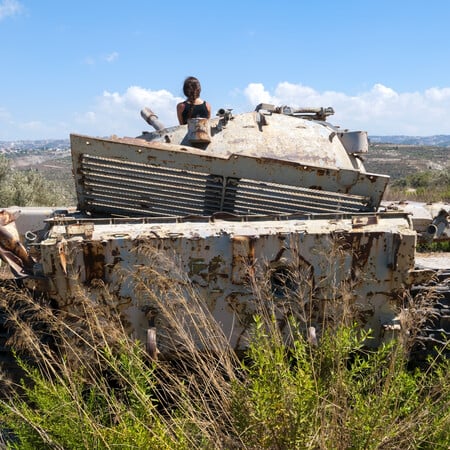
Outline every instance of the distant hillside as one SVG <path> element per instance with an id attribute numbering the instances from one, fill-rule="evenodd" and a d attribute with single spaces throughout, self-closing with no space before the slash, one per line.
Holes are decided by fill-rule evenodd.
<path id="1" fill-rule="evenodd" d="M 378 143 L 390 144 L 403 145 L 427 146 L 450 147 L 450 135 L 417 136 L 393 135 L 395 136 L 370 136 L 369 138 L 371 143 L 375 144 Z"/>
<path id="2" fill-rule="evenodd" d="M 366 170 L 370 172 L 389 175 L 392 180 L 403 178 L 418 172 L 434 170 L 450 170 L 450 159 L 449 157 L 450 147 L 446 147 L 437 145 L 415 145 L 384 143 L 375 143 L 371 140 L 370 148 L 368 153 L 362 156 Z"/>

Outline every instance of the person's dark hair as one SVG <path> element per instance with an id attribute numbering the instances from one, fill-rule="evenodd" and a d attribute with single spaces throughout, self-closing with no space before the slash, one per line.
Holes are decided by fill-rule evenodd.
<path id="1" fill-rule="evenodd" d="M 201 88 L 200 82 L 197 78 L 190 76 L 185 79 L 183 87 L 183 92 L 184 94 L 191 103 L 194 103 L 196 99 L 200 96 Z"/>

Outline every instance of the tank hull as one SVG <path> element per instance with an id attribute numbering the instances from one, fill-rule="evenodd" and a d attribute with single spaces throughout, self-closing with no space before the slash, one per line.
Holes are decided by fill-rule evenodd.
<path id="1" fill-rule="evenodd" d="M 91 298 L 99 302 L 107 285 L 111 305 L 121 316 L 130 334 L 144 341 L 150 323 L 160 330 L 167 329 L 159 302 L 142 294 L 143 285 L 163 299 L 165 292 L 157 280 L 164 279 L 170 285 L 179 285 L 182 292 L 189 283 L 237 350 L 245 348 L 250 325 L 257 308 L 256 286 L 265 286 L 275 304 L 281 321 L 291 314 L 301 317 L 308 309 L 308 323 L 320 328 L 330 311 L 344 302 L 356 311 L 362 326 L 374 331 L 372 345 L 377 345 L 392 333 L 401 307 L 405 290 L 421 277 L 430 273 L 414 270 L 414 254 L 416 235 L 407 216 L 403 214 L 388 213 L 384 214 L 304 215 L 294 215 L 274 220 L 268 217 L 242 217 L 231 220 L 200 218 L 194 221 L 185 218 L 160 220 L 156 219 L 80 219 L 54 219 L 48 237 L 39 244 L 40 272 L 27 279 L 30 287 L 38 288 L 39 280 L 45 280 L 45 287 L 40 286 L 61 309 L 76 312 L 76 298 L 82 287 Z"/>

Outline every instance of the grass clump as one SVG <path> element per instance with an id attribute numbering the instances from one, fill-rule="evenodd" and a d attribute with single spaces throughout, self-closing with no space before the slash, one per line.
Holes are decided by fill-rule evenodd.
<path id="1" fill-rule="evenodd" d="M 434 362 L 427 372 L 408 370 L 405 357 L 397 342 L 393 341 L 375 350 L 363 350 L 367 336 L 356 327 L 341 326 L 336 332 L 325 331 L 320 344 L 315 350 L 300 335 L 295 341 L 295 345 L 287 350 L 278 337 L 264 331 L 258 319 L 254 339 L 249 350 L 250 361 L 245 366 L 245 381 L 236 388 L 238 395 L 234 404 L 242 439 L 249 448 L 282 449 L 288 448 L 309 449 L 351 449 L 446 448 L 450 442 L 449 422 L 450 416 L 447 409 L 449 405 L 448 384 L 441 376 L 442 371 L 449 367 L 447 362 Z"/>
<path id="2" fill-rule="evenodd" d="M 184 275 L 171 262 L 149 253 L 156 264 L 138 268 L 127 281 L 134 285 L 140 301 L 150 302 L 158 313 L 161 337 L 171 359 L 150 360 L 139 341 L 132 340 L 122 325 L 121 312 L 111 307 L 113 296 L 105 289 L 102 296 L 88 297 L 81 288 L 75 301 L 77 314 L 53 310 L 42 300 L 34 300 L 24 291 L 1 288 L 0 296 L 15 328 L 14 342 L 26 375 L 22 383 L 11 386 L 9 395 L 1 401 L 1 427 L 13 436 L 4 443 L 8 448 L 33 449 L 125 448 L 178 449 L 384 449 L 447 448 L 450 443 L 450 398 L 449 363 L 444 357 L 430 360 L 425 370 L 407 368 L 409 342 L 393 339 L 376 349 L 366 348 L 371 333 L 358 327 L 352 308 L 338 308 L 333 321 L 322 324 L 314 340 L 305 314 L 288 314 L 281 327 L 278 306 L 280 289 L 273 295 L 265 284 L 252 279 L 255 302 L 253 322 L 250 326 L 247 351 L 238 359 L 219 326 Z M 249 271 L 250 279 L 257 272 Z"/>
<path id="3" fill-rule="evenodd" d="M 416 250 L 420 253 L 421 251 L 422 253 L 429 252 L 450 252 L 450 241 L 433 241 L 429 242 L 422 242 L 418 245 Z"/>
<path id="4" fill-rule="evenodd" d="M 406 199 L 425 202 L 450 202 L 450 168 L 442 170 L 431 170 L 418 172 L 393 181 L 389 188 L 388 199 Z"/>

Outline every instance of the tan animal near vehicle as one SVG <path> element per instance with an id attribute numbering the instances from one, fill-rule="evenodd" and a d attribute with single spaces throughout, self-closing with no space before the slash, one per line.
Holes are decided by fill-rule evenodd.
<path id="1" fill-rule="evenodd" d="M 379 345 L 401 326 L 399 314 L 404 305 L 405 292 L 439 274 L 444 285 L 449 273 L 448 254 L 438 269 L 424 262 L 418 267 L 416 248 L 418 239 L 449 239 L 449 206 L 444 204 L 435 212 L 424 208 L 419 220 L 401 204 L 382 205 L 382 198 L 390 177 L 366 172 L 361 157 L 368 149 L 367 132 L 350 132 L 327 122 L 333 108 L 309 108 L 297 109 L 261 104 L 254 111 L 233 116 L 231 110 L 220 109 L 215 119 L 191 119 L 188 125 L 165 128 L 150 109 L 142 110 L 142 117 L 156 129 L 135 138 L 100 138 L 71 134 L 71 150 L 78 202 L 77 208 L 72 210 L 10 208 L 2 214 L 15 214 L 16 237 L 6 230 L 6 218 L 1 227 L 1 254 L 25 285 L 43 293 L 63 310 L 77 310 L 73 300 L 81 282 L 94 301 L 100 301 L 99 285 L 107 287 L 129 333 L 144 342 L 152 355 L 166 352 L 164 339 L 170 332 L 162 317 L 160 308 L 138 292 L 136 280 L 142 279 L 145 267 L 163 274 L 168 283 L 184 283 L 174 271 L 162 262 L 164 258 L 174 261 L 198 293 L 236 351 L 245 348 L 249 325 L 255 312 L 253 292 L 248 282 L 251 276 L 256 283 L 267 282 L 278 305 L 280 327 L 284 322 L 283 313 L 296 308 L 308 313 L 304 328 L 320 335 L 320 325 L 327 317 L 330 302 L 343 301 L 344 285 L 348 303 L 357 310 L 361 326 L 373 330 L 370 345 Z M 450 298 L 446 290 L 438 312 L 438 319 L 424 331 L 424 339 L 434 343 L 436 336 L 450 332 Z M 155 286 L 158 295 L 163 295 L 161 286 Z M 289 310 L 285 308 L 287 297 L 290 302 Z M 295 270 L 302 274 L 292 279 Z"/>

